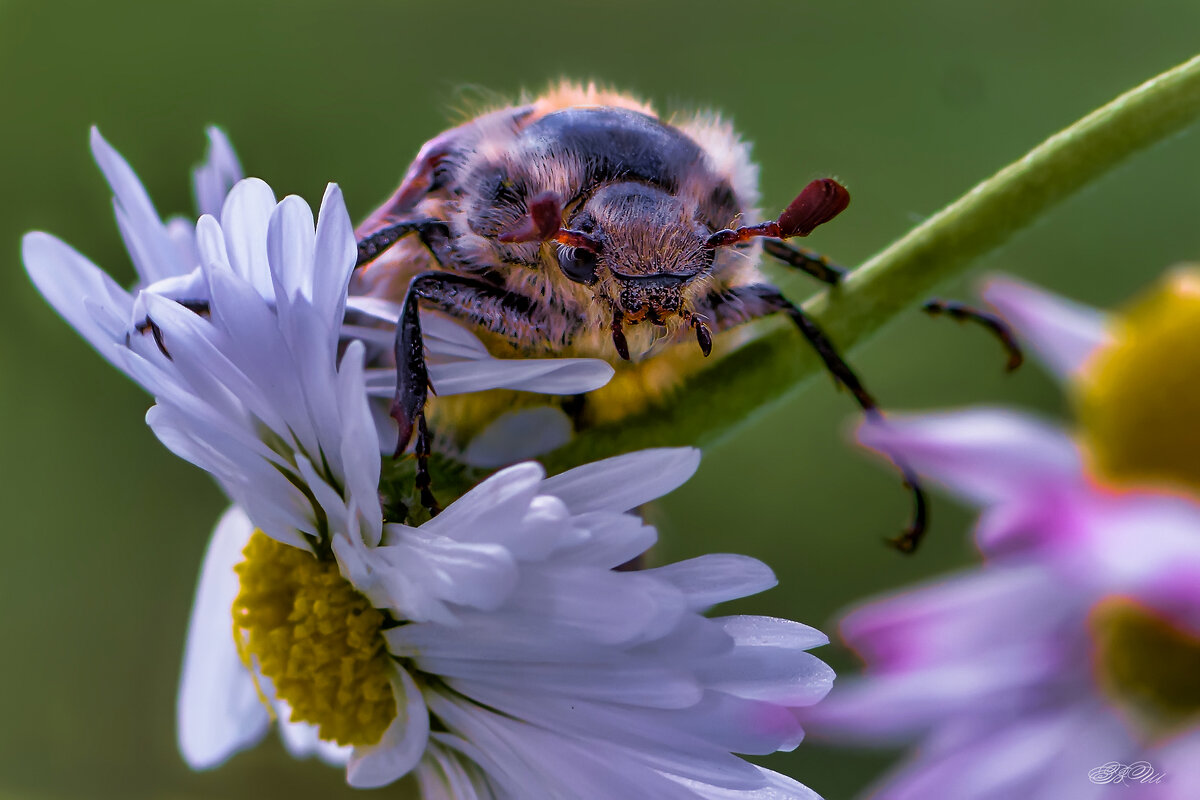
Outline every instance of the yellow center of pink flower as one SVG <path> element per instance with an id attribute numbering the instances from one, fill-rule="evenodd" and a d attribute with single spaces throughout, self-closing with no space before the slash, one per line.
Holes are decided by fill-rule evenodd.
<path id="1" fill-rule="evenodd" d="M 1097 679 L 1104 691 L 1121 705 L 1150 733 L 1167 735 L 1200 720 L 1200 638 L 1175 626 L 1171 621 L 1128 598 L 1111 596 L 1098 604 L 1090 616 Z"/>
<path id="2" fill-rule="evenodd" d="M 1137 486 L 1154 486 L 1200 492 L 1200 270 L 1179 270 L 1169 276 L 1115 320 L 1114 343 L 1097 352 L 1086 367 L 1078 389 L 1078 412 L 1083 440 L 1098 476 L 1116 483 Z"/>
<path id="3" fill-rule="evenodd" d="M 320 739 L 343 745 L 370 745 L 378 742 L 397 712 L 389 678 L 391 667 L 381 632 L 386 617 L 340 575 L 335 562 L 319 560 L 311 552 L 277 542 L 257 530 L 243 551 L 244 559 L 236 568 L 241 587 L 233 607 L 234 633 L 244 658 L 255 660 L 261 673 L 270 680 L 278 697 L 292 707 L 291 721 L 318 725 Z"/>

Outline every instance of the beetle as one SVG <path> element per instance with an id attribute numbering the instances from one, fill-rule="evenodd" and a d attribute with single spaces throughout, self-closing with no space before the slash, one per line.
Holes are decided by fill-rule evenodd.
<path id="1" fill-rule="evenodd" d="M 878 405 L 817 323 L 764 278 L 756 265 L 760 252 L 829 284 L 837 284 L 846 272 L 819 254 L 788 244 L 837 216 L 849 205 L 849 192 L 833 178 L 812 180 L 775 220 L 758 217 L 757 168 L 732 126 L 711 112 L 663 120 L 649 106 L 625 94 L 565 82 L 535 99 L 487 112 L 435 136 L 422 147 L 395 192 L 358 227 L 358 267 L 354 291 L 402 302 L 395 338 L 397 387 L 390 411 L 399 428 L 397 455 L 416 437 L 417 483 L 424 505 L 436 512 L 428 469 L 432 438 L 425 414 L 428 380 L 418 310 L 423 307 L 439 310 L 485 333 L 517 354 L 559 354 L 602 358 L 631 371 L 687 344 L 708 357 L 717 334 L 771 314 L 787 314 L 839 384 L 848 389 L 866 415 L 879 416 Z M 915 497 L 914 522 L 893 543 L 905 552 L 914 549 L 925 528 L 925 498 L 914 474 L 899 464 Z M 646 404 L 656 401 L 654 383 L 641 383 Z"/>

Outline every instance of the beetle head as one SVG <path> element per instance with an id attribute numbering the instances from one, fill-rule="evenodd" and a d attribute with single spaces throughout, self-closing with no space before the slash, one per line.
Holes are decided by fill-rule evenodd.
<path id="1" fill-rule="evenodd" d="M 806 235 L 844 210 L 850 200 L 847 190 L 831 178 L 812 181 L 777 219 L 755 225 L 713 232 L 697 220 L 695 208 L 661 188 L 629 180 L 600 187 L 571 210 L 565 221 L 562 200 L 552 192 L 543 192 L 526 200 L 527 212 L 519 224 L 496 237 L 502 243 L 556 242 L 559 268 L 568 279 L 594 288 L 597 297 L 606 300 L 613 314 L 611 326 L 616 351 L 624 358 L 630 358 L 621 326 L 647 321 L 663 327 L 676 316 L 690 323 L 706 356 L 711 349 L 711 335 L 703 320 L 693 315 L 686 294 L 711 267 L 715 251 L 759 236 L 783 239 Z"/>
<path id="2" fill-rule="evenodd" d="M 569 230 L 581 233 L 593 240 L 580 242 L 582 246 L 560 245 L 559 263 L 567 277 L 582 276 L 591 280 L 622 313 L 626 321 L 634 323 L 646 320 L 661 326 L 681 311 L 685 288 L 712 265 L 713 251 L 704 247 L 710 231 L 695 219 L 695 211 L 678 198 L 658 188 L 640 183 L 624 182 L 605 186 L 594 193 L 571 214 L 567 222 Z M 579 269 L 581 260 L 593 270 Z M 598 249 L 587 249 L 594 242 Z"/>
<path id="3" fill-rule="evenodd" d="M 660 189 L 640 183 L 624 182 L 602 187 L 564 215 L 558 197 L 549 192 L 538 195 L 527 201 L 529 212 L 519 227 L 498 236 L 501 242 L 544 241 L 557 243 L 557 259 L 560 270 L 568 279 L 589 286 L 630 324 L 646 320 L 663 326 L 684 307 L 683 294 L 686 287 L 712 265 L 713 251 L 705 245 L 712 232 L 695 220 L 695 214 L 681 200 Z"/>

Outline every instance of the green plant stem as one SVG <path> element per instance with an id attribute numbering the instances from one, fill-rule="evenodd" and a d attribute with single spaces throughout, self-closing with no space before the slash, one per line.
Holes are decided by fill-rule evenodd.
<path id="1" fill-rule="evenodd" d="M 844 351 L 854 348 L 900 312 L 922 300 L 939 283 L 963 271 L 971 262 L 996 248 L 1049 209 L 1135 153 L 1182 130 L 1200 116 L 1200 59 L 1199 55 L 1129 91 L 1050 138 L 973 189 L 852 272 L 840 286 L 811 298 L 804 306 Z M 583 431 L 573 442 L 544 458 L 552 470 L 639 448 L 684 444 L 711 445 L 758 412 L 785 397 L 817 370 L 819 362 L 792 327 L 771 320 L 752 341 L 690 378 L 673 398 L 667 413 L 661 409 L 609 426 Z"/>

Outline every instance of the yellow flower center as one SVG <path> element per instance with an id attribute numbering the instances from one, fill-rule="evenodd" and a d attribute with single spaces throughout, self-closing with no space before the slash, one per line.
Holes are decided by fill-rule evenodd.
<path id="1" fill-rule="evenodd" d="M 1113 597 L 1103 600 L 1093 611 L 1090 621 L 1095 652 L 1097 677 L 1102 688 L 1133 715 L 1151 734 L 1167 734 L 1194 723 L 1200 716 L 1200 638 L 1176 627 L 1168 620 L 1128 598 Z"/>
<path id="2" fill-rule="evenodd" d="M 233 606 L 234 632 L 244 659 L 256 658 L 261 673 L 272 681 L 277 696 L 292 707 L 291 721 L 317 724 L 321 739 L 343 745 L 370 745 L 378 742 L 397 712 L 389 678 L 390 663 L 380 631 L 386 617 L 338 573 L 336 562 L 320 560 L 307 551 L 277 542 L 257 530 L 243 551 L 244 559 L 236 568 L 241 588 Z"/>
<path id="3" fill-rule="evenodd" d="M 1078 388 L 1079 417 L 1083 439 L 1098 475 L 1116 482 L 1200 491 L 1200 271 L 1176 271 L 1116 320 L 1114 343 L 1098 351 L 1088 364 Z"/>

